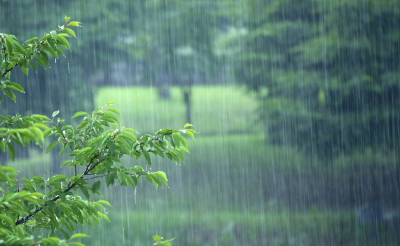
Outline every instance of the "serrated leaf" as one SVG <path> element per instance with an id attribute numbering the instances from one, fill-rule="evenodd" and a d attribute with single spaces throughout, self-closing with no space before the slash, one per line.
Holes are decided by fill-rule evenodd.
<path id="1" fill-rule="evenodd" d="M 24 89 L 18 84 L 14 82 L 7 82 L 6 85 L 7 83 L 7 88 L 10 88 L 21 92 L 24 93 Z"/>
<path id="2" fill-rule="evenodd" d="M 131 176 L 125 173 L 123 173 L 125 178 L 126 178 L 127 182 L 134 188 L 136 188 L 136 184 Z"/>
<path id="3" fill-rule="evenodd" d="M 67 28 L 64 28 L 61 30 L 75 37 L 76 38 L 75 32 L 71 29 Z"/>
<path id="4" fill-rule="evenodd" d="M 5 88 L 6 89 L 2 89 L 4 93 L 5 94 L 11 98 L 15 103 L 16 101 L 16 97 L 14 93 L 9 90 Z"/>
<path id="5" fill-rule="evenodd" d="M 164 182 L 167 187 L 168 185 L 167 181 L 168 181 L 166 174 L 164 173 L 166 172 L 161 171 L 157 171 L 156 173 L 159 178 Z"/>
<path id="6" fill-rule="evenodd" d="M 119 122 L 118 118 L 114 115 L 110 113 L 104 112 L 104 115 L 118 122 Z"/>
<path id="7" fill-rule="evenodd" d="M 111 108 L 107 108 L 107 111 L 109 111 L 121 116 L 121 113 L 116 109 Z"/>
<path id="8" fill-rule="evenodd" d="M 154 173 L 151 173 L 149 174 L 154 181 L 157 185 L 162 186 L 162 184 L 159 179 L 158 175 Z"/>
<path id="9" fill-rule="evenodd" d="M 60 141 L 55 141 L 53 142 L 48 146 L 46 150 L 46 154 L 50 152 L 59 142 Z"/>
<path id="10" fill-rule="evenodd" d="M 57 40 L 59 43 L 61 45 L 71 51 L 70 46 L 68 40 L 64 37 L 62 35 L 58 34 L 57 36 Z"/>
<path id="11" fill-rule="evenodd" d="M 185 147 L 187 148 L 187 141 L 184 137 L 179 134 L 177 134 L 177 138 L 178 137 L 180 141 L 184 146 Z"/>
<path id="12" fill-rule="evenodd" d="M 76 113 L 75 113 L 71 119 L 75 118 L 76 117 L 87 115 L 89 114 L 86 112 L 80 111 Z"/>

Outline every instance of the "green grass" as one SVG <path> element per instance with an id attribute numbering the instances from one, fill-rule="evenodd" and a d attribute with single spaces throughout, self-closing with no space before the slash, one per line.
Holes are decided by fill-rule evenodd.
<path id="1" fill-rule="evenodd" d="M 260 134 L 262 131 L 261 125 L 257 124 L 257 115 L 256 113 L 257 103 L 253 95 L 246 92 L 245 88 L 237 86 L 194 86 L 192 90 L 192 123 L 197 131 L 204 135 L 216 135 L 231 133 L 255 133 Z M 167 100 L 160 99 L 157 94 L 157 90 L 151 87 L 103 87 L 98 90 L 95 102 L 99 106 L 105 105 L 108 101 L 117 101 L 115 108 L 121 111 L 123 124 L 128 125 L 140 132 L 144 133 L 157 131 L 161 128 L 182 128 L 186 120 L 185 114 L 186 110 L 182 92 L 178 87 L 171 87 L 171 98 Z"/>
<path id="2" fill-rule="evenodd" d="M 244 212 L 229 210 L 215 212 L 199 210 L 180 210 L 160 209 L 156 211 L 136 211 L 132 206 L 128 206 L 134 210 L 124 211 L 110 211 L 109 216 L 111 223 L 102 221 L 102 228 L 97 227 L 94 229 L 86 227 L 85 232 L 92 236 L 82 241 L 92 245 L 150 245 L 154 234 L 160 235 L 167 239 L 175 237 L 173 246 L 186 245 L 196 246 L 227 245 L 269 245 L 273 246 L 332 245 L 378 245 L 378 241 L 382 245 L 396 245 L 396 236 L 391 232 L 380 231 L 379 241 L 368 237 L 368 229 L 361 227 L 355 223 L 351 212 L 330 212 L 312 211 L 301 213 L 295 213 L 287 211 L 281 212 L 260 211 L 256 212 Z"/>

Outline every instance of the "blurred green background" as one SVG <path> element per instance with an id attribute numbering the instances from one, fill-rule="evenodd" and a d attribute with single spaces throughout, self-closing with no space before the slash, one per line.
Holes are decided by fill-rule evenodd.
<path id="1" fill-rule="evenodd" d="M 177 165 L 165 159 L 153 160 L 152 169 L 166 171 L 170 186 L 156 189 L 142 180 L 136 190 L 117 186 L 102 189 L 103 199 L 110 201 L 113 206 L 107 210 L 111 223 L 104 221 L 100 227 L 76 229 L 91 236 L 84 241 L 88 245 L 150 245 L 154 234 L 175 239 L 173 245 L 398 245 L 400 182 L 399 142 L 400 126 L 400 58 L 400 1 L 384 0 L 327 1 L 323 0 L 228 0 L 212 1 L 170 0 L 122 1 L 108 0 L 66 1 L 0 0 L 0 32 L 16 34 L 20 42 L 34 36 L 39 36 L 63 23 L 64 14 L 84 24 L 76 33 L 78 38 L 71 40 L 72 52 L 66 52 L 67 58 L 53 61 L 50 69 L 30 73 L 28 77 L 19 72 L 12 73 L 12 80 L 22 83 L 27 93 L 18 96 L 18 104 L 6 100 L 0 107 L 1 113 L 28 115 L 34 113 L 50 115 L 53 111 L 60 110 L 60 117 L 69 121 L 75 111 L 90 111 L 112 100 L 119 102 L 114 106 L 122 112 L 121 124 L 135 129 L 141 134 L 154 132 L 162 128 L 182 128 L 185 123 L 191 122 L 198 133 L 195 141 L 189 141 L 190 155 L 185 155 L 185 164 Z M 0 153 L 1 164 L 13 166 L 20 170 L 20 176 L 42 175 L 47 178 L 54 173 L 72 174 L 72 170 L 58 167 L 67 156 L 54 154 L 46 156 L 44 150 L 31 146 L 28 150 L 17 149 L 18 160 L 11 162 L 5 153 Z M 143 161 L 123 159 L 123 165 L 146 165 Z"/>

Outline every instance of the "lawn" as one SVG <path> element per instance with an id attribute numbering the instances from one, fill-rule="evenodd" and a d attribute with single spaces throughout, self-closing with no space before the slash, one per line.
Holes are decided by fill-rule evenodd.
<path id="1" fill-rule="evenodd" d="M 216 135 L 232 133 L 246 133 L 253 134 L 262 132 L 262 128 L 257 122 L 257 113 L 256 115 L 257 103 L 253 94 L 246 92 L 245 87 L 233 86 L 194 86 L 192 89 L 192 122 L 195 126 L 196 130 L 203 135 Z M 110 101 L 117 101 L 115 108 L 121 111 L 123 124 L 129 125 L 140 132 L 153 132 L 162 128 L 182 128 L 185 123 L 185 106 L 182 91 L 177 87 L 171 87 L 171 97 L 167 100 L 159 98 L 157 90 L 152 87 L 103 87 L 98 89 L 95 101 L 96 105 L 100 106 Z"/>

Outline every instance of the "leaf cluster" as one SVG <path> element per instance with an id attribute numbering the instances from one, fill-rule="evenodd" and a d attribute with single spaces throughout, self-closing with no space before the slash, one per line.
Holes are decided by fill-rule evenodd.
<path id="1" fill-rule="evenodd" d="M 72 26 L 79 27 L 81 23 L 74 21 L 69 22 L 70 17 L 65 17 L 66 23 L 58 28 L 47 33 L 40 39 L 36 37 L 26 40 L 23 44 L 19 43 L 17 38 L 13 35 L 10 34 L 0 33 L 0 51 L 2 58 L 0 61 L 0 70 L 1 78 L 0 90 L 15 102 L 16 100 L 16 96 L 11 90 L 18 91 L 24 93 L 24 89 L 17 83 L 10 81 L 10 71 L 16 67 L 19 66 L 23 72 L 28 76 L 29 68 L 30 67 L 36 72 L 37 69 L 35 61 L 44 68 L 49 65 L 49 56 L 52 56 L 58 59 L 60 54 L 65 57 L 61 47 L 71 50 L 70 45 L 67 39 L 72 36 L 76 37 L 75 32 L 67 26 Z M 2 101 L 2 97 L 0 95 L 0 102 Z"/>
<path id="2" fill-rule="evenodd" d="M 139 178 L 142 176 L 156 187 L 168 184 L 167 175 L 162 171 L 151 172 L 138 165 L 128 167 L 121 165 L 121 158 L 125 155 L 138 159 L 143 156 L 150 167 L 154 156 L 166 157 L 177 163 L 185 161 L 182 151 L 189 153 L 186 139 L 180 134 L 185 134 L 194 139 L 195 130 L 186 128 L 193 125 L 187 123 L 182 130 L 168 129 L 161 129 L 153 135 L 147 134 L 138 137 L 136 130 L 121 125 L 118 118 L 121 114 L 118 110 L 110 107 L 116 102 L 110 102 L 90 113 L 77 111 L 72 118 L 84 117 L 78 126 L 64 124 L 65 120 L 58 118 L 59 110 L 53 113 L 51 119 L 47 116 L 35 114 L 30 116 L 0 116 L 0 148 L 8 153 L 13 161 L 16 155 L 13 143 L 22 146 L 32 141 L 41 147 L 46 138 L 57 137 L 56 141 L 51 142 L 46 149 L 47 154 L 58 145 L 62 146 L 60 152 L 68 151 L 69 159 L 61 163 L 62 167 L 75 169 L 72 178 L 64 175 L 54 175 L 46 179 L 39 176 L 17 179 L 17 170 L 10 167 L 0 167 L 0 245 L 83 245 L 71 240 L 87 236 L 83 234 L 75 234 L 75 225 L 88 224 L 93 227 L 103 219 L 108 221 L 104 205 L 111 206 L 106 200 L 88 201 L 94 194 L 101 195 L 100 190 L 103 178 L 107 187 L 117 182 L 121 185 L 136 188 Z M 76 35 L 66 26 L 79 26 L 79 22 L 71 21 L 65 16 L 66 24 L 44 35 L 42 39 L 34 38 L 27 40 L 22 47 L 13 35 L 1 34 L 0 51 L 3 57 L 1 68 L 3 92 L 15 101 L 15 96 L 9 89 L 20 88 L 18 84 L 9 82 L 11 70 L 19 65 L 24 73 L 28 74 L 28 65 L 36 71 L 35 65 L 30 60 L 34 60 L 44 67 L 48 64 L 48 54 L 58 58 L 58 54 L 63 54 L 58 45 L 70 49 L 69 45 L 65 38 Z M 33 238 L 33 232 L 45 230 L 49 231 L 48 237 Z M 157 236 L 156 245 L 168 245 L 171 240 L 163 241 Z M 87 180 L 99 179 L 90 186 Z M 87 200 L 82 199 L 78 192 L 79 190 Z M 61 234 L 64 239 L 58 237 L 57 232 Z"/>

